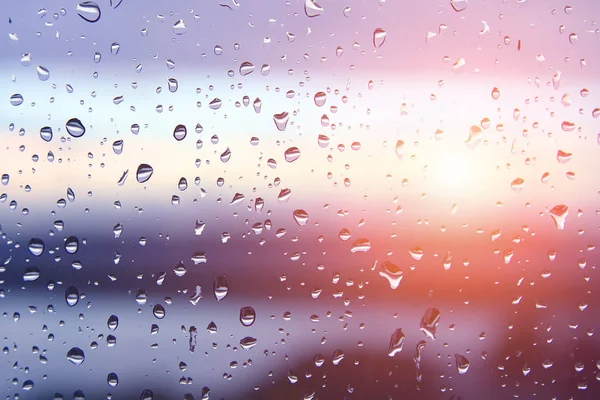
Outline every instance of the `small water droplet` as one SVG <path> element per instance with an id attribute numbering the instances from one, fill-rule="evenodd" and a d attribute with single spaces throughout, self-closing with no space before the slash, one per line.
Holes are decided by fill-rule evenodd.
<path id="1" fill-rule="evenodd" d="M 246 337 L 242 339 L 241 338 L 240 343 L 241 347 L 245 350 L 249 350 L 255 346 L 256 346 L 257 342 L 257 339 L 252 337 Z"/>
<path id="2" fill-rule="evenodd" d="M 178 83 L 177 79 L 173 78 L 168 78 L 167 82 L 168 84 L 168 88 L 169 92 L 174 93 L 178 90 Z"/>
<path id="3" fill-rule="evenodd" d="M 306 15 L 311 18 L 319 16 L 324 13 L 324 9 L 314 0 L 304 0 L 304 10 Z"/>
<path id="4" fill-rule="evenodd" d="M 467 8 L 468 4 L 467 0 L 450 0 L 450 3 L 452 7 L 456 12 L 460 12 L 465 10 Z"/>
<path id="5" fill-rule="evenodd" d="M 218 302 L 222 300 L 227 296 L 229 289 L 228 283 L 225 277 L 223 276 L 219 276 L 214 279 L 213 290 L 214 295 Z"/>
<path id="6" fill-rule="evenodd" d="M 220 160 L 224 163 L 228 162 L 230 159 L 232 154 L 230 148 L 228 147 L 220 156 Z"/>
<path id="7" fill-rule="evenodd" d="M 387 32 L 381 28 L 376 28 L 373 33 L 373 44 L 375 48 L 378 48 L 382 46 L 385 42 L 387 36 Z"/>
<path id="8" fill-rule="evenodd" d="M 371 244 L 369 240 L 364 238 L 361 238 L 352 243 L 351 250 L 352 253 L 361 252 L 366 252 L 370 250 L 371 248 Z"/>
<path id="9" fill-rule="evenodd" d="M 68 306 L 70 307 L 74 307 L 79 301 L 80 296 L 79 293 L 78 288 L 75 286 L 70 286 L 66 289 L 65 296 L 65 300 Z"/>
<path id="10" fill-rule="evenodd" d="M 289 147 L 284 153 L 285 160 L 289 163 L 291 163 L 299 159 L 301 155 L 300 150 L 296 147 Z"/>
<path id="11" fill-rule="evenodd" d="M 184 140 L 187 135 L 187 129 L 185 125 L 181 124 L 180 124 L 176 126 L 173 133 L 173 137 L 178 141 Z"/>
<path id="12" fill-rule="evenodd" d="M 463 356 L 458 354 L 455 354 L 455 360 L 457 371 L 460 374 L 465 374 L 469 371 L 470 366 L 469 362 L 466 357 Z"/>
<path id="13" fill-rule="evenodd" d="M 240 65 L 239 70 L 240 75 L 245 76 L 246 76 L 254 72 L 255 66 L 253 63 L 246 61 Z"/>
<path id="14" fill-rule="evenodd" d="M 20 94 L 13 94 L 10 98 L 10 104 L 13 106 L 18 106 L 22 104 L 24 100 L 22 95 Z"/>
<path id="15" fill-rule="evenodd" d="M 398 353 L 402 351 L 405 340 L 405 336 L 401 329 L 396 329 L 391 336 L 390 341 L 388 348 L 388 356 L 393 357 Z"/>
<path id="16" fill-rule="evenodd" d="M 498 100 L 500 96 L 500 92 L 498 88 L 496 87 L 494 87 L 491 93 L 491 95 L 494 100 Z"/>
<path id="17" fill-rule="evenodd" d="M 69 254 L 75 254 L 78 250 L 79 245 L 79 241 L 77 237 L 75 236 L 71 236 L 66 239 L 65 244 L 65 251 Z"/>
<path id="18" fill-rule="evenodd" d="M 113 372 L 112 372 L 107 375 L 107 383 L 109 386 L 114 388 L 115 387 L 118 385 L 119 381 L 117 374 Z"/>
<path id="19" fill-rule="evenodd" d="M 119 322 L 119 320 L 117 316 L 116 315 L 112 315 L 108 318 L 107 322 L 107 326 L 109 330 L 114 331 L 118 328 Z"/>
<path id="20" fill-rule="evenodd" d="M 153 313 L 154 317 L 158 319 L 162 319 L 164 318 L 166 314 L 166 310 L 164 308 L 161 304 L 156 304 L 153 308 Z"/>
<path id="21" fill-rule="evenodd" d="M 274 122 L 276 126 L 279 131 L 285 131 L 289 120 L 289 116 L 288 112 L 281 112 L 283 113 L 274 114 L 273 117 Z"/>
<path id="22" fill-rule="evenodd" d="M 515 178 L 511 183 L 510 187 L 515 191 L 520 191 L 524 189 L 525 180 L 521 178 Z"/>
<path id="23" fill-rule="evenodd" d="M 565 205 L 557 205 L 551 209 L 549 213 L 555 223 L 555 227 L 559 230 L 564 230 L 567 214 L 568 216 L 569 208 Z"/>
<path id="24" fill-rule="evenodd" d="M 247 327 L 253 325 L 255 321 L 256 317 L 256 314 L 254 308 L 247 306 L 249 307 L 242 307 L 240 310 L 240 321 L 243 325 Z"/>
<path id="25" fill-rule="evenodd" d="M 441 314 L 439 310 L 435 308 L 428 308 L 425 312 L 421 320 L 420 326 L 420 330 L 428 337 L 434 340 L 436 339 L 436 331 L 440 320 Z"/>
<path id="26" fill-rule="evenodd" d="M 314 102 L 318 107 L 322 107 L 326 102 L 327 98 L 327 96 L 325 92 L 319 91 L 314 96 Z"/>
<path id="27" fill-rule="evenodd" d="M 48 80 L 50 76 L 50 72 L 49 71 L 46 67 L 39 65 L 37 68 L 37 72 L 39 80 L 42 81 L 46 81 Z"/>
<path id="28" fill-rule="evenodd" d="M 31 238 L 29 242 L 28 248 L 31 254 L 35 256 L 39 256 L 43 253 L 45 245 L 42 239 L 35 238 Z"/>
<path id="29" fill-rule="evenodd" d="M 557 155 L 557 161 L 562 164 L 566 163 L 572 159 L 572 153 L 569 153 L 562 150 L 558 150 Z"/>
<path id="30" fill-rule="evenodd" d="M 308 222 L 309 216 L 307 212 L 301 209 L 297 209 L 293 211 L 293 217 L 296 223 L 300 226 L 305 226 Z"/>
<path id="31" fill-rule="evenodd" d="M 81 365 L 85 360 L 85 356 L 84 351 L 77 347 L 72 347 L 67 353 L 67 359 L 72 363 L 75 365 Z"/>
<path id="32" fill-rule="evenodd" d="M 183 35 L 186 31 L 186 27 L 184 22 L 183 19 L 179 19 L 179 20 L 175 22 L 173 26 L 173 30 L 176 35 Z"/>
<path id="33" fill-rule="evenodd" d="M 69 134 L 73 137 L 78 138 L 84 135 L 86 131 L 86 130 L 83 124 L 79 119 L 75 118 L 70 118 L 67 122 L 65 126 L 66 129 Z"/>

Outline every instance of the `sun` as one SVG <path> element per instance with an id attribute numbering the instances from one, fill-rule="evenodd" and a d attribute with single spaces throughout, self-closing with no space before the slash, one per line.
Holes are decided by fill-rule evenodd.
<path id="1" fill-rule="evenodd" d="M 430 177 L 434 179 L 436 185 L 437 185 L 455 188 L 467 186 L 473 177 L 473 166 L 472 166 L 469 158 L 459 154 L 448 153 L 442 155 L 431 164 Z"/>

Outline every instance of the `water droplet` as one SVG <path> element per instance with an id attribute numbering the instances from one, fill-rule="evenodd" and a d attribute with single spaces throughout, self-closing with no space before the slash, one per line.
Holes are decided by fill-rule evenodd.
<path id="1" fill-rule="evenodd" d="M 176 126 L 173 133 L 173 137 L 178 141 L 184 140 L 187 135 L 187 129 L 185 125 L 181 124 L 180 124 Z"/>
<path id="2" fill-rule="evenodd" d="M 369 240 L 364 238 L 362 238 L 353 242 L 351 247 L 351 251 L 352 253 L 361 252 L 366 252 L 370 250 L 371 248 L 371 244 Z"/>
<path id="3" fill-rule="evenodd" d="M 123 140 L 118 140 L 112 143 L 114 144 L 112 146 L 114 153 L 118 155 L 122 154 L 123 150 L 123 144 L 124 144 Z"/>
<path id="4" fill-rule="evenodd" d="M 186 31 L 186 27 L 184 22 L 183 19 L 180 19 L 174 23 L 173 28 L 175 34 L 178 35 L 183 35 Z"/>
<path id="5" fill-rule="evenodd" d="M 66 239 L 65 244 L 65 251 L 69 254 L 75 254 L 78 250 L 79 242 L 77 237 L 75 236 L 71 236 Z"/>
<path id="6" fill-rule="evenodd" d="M 242 307 L 240 310 L 240 321 L 244 326 L 248 327 L 254 324 L 256 318 L 256 314 L 254 308 L 250 307 Z"/>
<path id="7" fill-rule="evenodd" d="M 31 380 L 26 380 L 25 382 L 24 380 L 22 387 L 24 391 L 29 391 L 33 389 L 35 385 L 33 381 Z"/>
<path id="8" fill-rule="evenodd" d="M 566 163 L 571 160 L 572 156 L 572 153 L 565 152 L 561 150 L 558 150 L 557 155 L 557 161 L 562 164 Z"/>
<path id="9" fill-rule="evenodd" d="M 178 90 L 178 83 L 177 79 L 173 78 L 168 78 L 167 82 L 168 84 L 168 88 L 169 92 L 174 93 Z"/>
<path id="10" fill-rule="evenodd" d="M 570 121 L 563 121 L 561 124 L 561 128 L 566 132 L 572 132 L 576 127 L 575 123 L 574 123 Z"/>
<path id="11" fill-rule="evenodd" d="M 254 71 L 255 67 L 255 66 L 253 63 L 246 61 L 240 65 L 239 70 L 240 75 L 245 76 L 249 75 L 250 74 Z"/>
<path id="12" fill-rule="evenodd" d="M 281 190 L 278 196 L 278 201 L 284 203 L 282 202 L 287 202 L 291 196 L 292 192 L 290 189 L 286 188 Z"/>
<path id="13" fill-rule="evenodd" d="M 101 12 L 99 6 L 95 2 L 91 1 L 84 1 L 79 3 L 76 10 L 81 18 L 88 22 L 94 23 L 98 21 L 101 16 Z"/>
<path id="14" fill-rule="evenodd" d="M 559 230 L 563 230 L 565 227 L 566 218 L 570 209 L 565 205 L 557 205 L 551 209 L 549 213 L 555 223 L 555 227 Z"/>
<path id="15" fill-rule="evenodd" d="M 119 381 L 118 377 L 116 373 L 112 372 L 113 373 L 109 373 L 107 377 L 107 383 L 109 386 L 114 388 L 115 387 L 118 385 Z"/>
<path id="16" fill-rule="evenodd" d="M 409 253 L 414 260 L 420 261 L 422 258 L 424 254 L 423 250 L 419 247 L 415 247 L 410 249 L 409 248 Z"/>
<path id="17" fill-rule="evenodd" d="M 273 115 L 273 119 L 276 126 L 279 131 L 285 131 L 289 120 L 289 116 L 288 112 L 281 112 L 283 113 L 275 114 Z"/>
<path id="18" fill-rule="evenodd" d="M 33 282 L 40 278 L 40 272 L 38 268 L 36 267 L 27 267 L 25 271 L 22 278 L 24 282 Z"/>
<path id="19" fill-rule="evenodd" d="M 35 238 L 31 238 L 29 242 L 28 248 L 31 254 L 35 256 L 39 256 L 43 253 L 45 245 L 42 239 Z"/>
<path id="20" fill-rule="evenodd" d="M 18 106 L 22 104 L 24 100 L 22 95 L 20 94 L 13 94 L 10 98 L 10 104 L 13 106 Z"/>
<path id="21" fill-rule="evenodd" d="M 456 12 L 460 12 L 465 10 L 467 8 L 468 4 L 467 0 L 450 0 L 450 3 L 452 7 Z"/>
<path id="22" fill-rule="evenodd" d="M 153 393 L 151 390 L 147 389 L 145 389 L 140 396 L 140 400 L 153 400 Z"/>
<path id="23" fill-rule="evenodd" d="M 218 98 L 214 98 L 209 104 L 209 108 L 213 110 L 217 110 L 221 108 L 222 104 L 222 100 Z"/>
<path id="24" fill-rule="evenodd" d="M 385 261 L 381 263 L 379 275 L 387 280 L 390 285 L 391 289 L 397 289 L 403 278 L 403 273 L 400 268 L 396 265 L 389 261 Z"/>
<path id="25" fill-rule="evenodd" d="M 460 374 L 465 374 L 469 371 L 470 366 L 469 362 L 466 357 L 463 356 L 458 354 L 455 354 L 455 359 L 457 371 Z"/>
<path id="26" fill-rule="evenodd" d="M 153 313 L 154 317 L 158 319 L 162 319 L 165 317 L 166 313 L 166 312 L 164 308 L 161 304 L 156 304 L 153 308 Z"/>
<path id="27" fill-rule="evenodd" d="M 152 167 L 150 165 L 146 164 L 140 164 L 138 167 L 136 174 L 136 178 L 139 184 L 140 183 L 144 183 L 148 181 L 151 177 L 152 176 L 154 171 Z"/>
<path id="28" fill-rule="evenodd" d="M 224 163 L 228 162 L 230 159 L 232 154 L 229 147 L 220 155 L 220 158 L 223 163 Z"/>
<path id="29" fill-rule="evenodd" d="M 309 216 L 307 212 L 301 209 L 295 209 L 293 213 L 293 217 L 296 223 L 300 226 L 305 226 L 308 222 Z"/>
<path id="30" fill-rule="evenodd" d="M 334 351 L 332 355 L 332 362 L 335 366 L 339 365 L 344 358 L 345 357 L 345 353 L 342 350 L 338 349 Z"/>
<path id="31" fill-rule="evenodd" d="M 242 339 L 241 338 L 240 343 L 241 347 L 245 350 L 249 350 L 255 346 L 256 346 L 257 342 L 257 339 L 252 337 L 246 337 Z"/>
<path id="32" fill-rule="evenodd" d="M 67 304 L 70 307 L 74 307 L 79 301 L 79 297 L 80 299 L 78 288 L 75 286 L 70 286 L 66 289 L 65 296 L 65 300 Z"/>
<path id="33" fill-rule="evenodd" d="M 342 241 L 346 241 L 350 239 L 351 238 L 351 234 L 349 230 L 346 228 L 342 228 L 338 235 L 339 237 Z"/>
<path id="34" fill-rule="evenodd" d="M 396 329 L 391 336 L 389 345 L 388 350 L 388 356 L 393 357 L 398 353 L 402 351 L 405 340 L 405 336 L 401 329 Z"/>
<path id="35" fill-rule="evenodd" d="M 395 151 L 397 156 L 400 160 L 402 160 L 404 155 L 404 150 L 405 142 L 401 140 L 398 140 L 395 147 Z"/>
<path id="36" fill-rule="evenodd" d="M 78 138 L 84 135 L 86 131 L 86 130 L 82 123 L 79 119 L 75 118 L 70 118 L 67 122 L 65 126 L 68 133 L 73 137 Z"/>
<path id="37" fill-rule="evenodd" d="M 326 102 L 327 98 L 327 96 L 325 92 L 319 91 L 314 96 L 314 102 L 318 107 L 322 107 Z"/>
<path id="38" fill-rule="evenodd" d="M 83 351 L 81 349 L 77 347 L 72 347 L 67 353 L 67 359 L 72 363 L 75 365 L 81 365 L 85 360 L 85 355 Z"/>
<path id="39" fill-rule="evenodd" d="M 223 300 L 227 295 L 229 290 L 228 282 L 224 276 L 219 276 L 214 279 L 213 290 L 215 298 L 219 301 Z"/>
<path id="40" fill-rule="evenodd" d="M 379 48 L 380 47 L 384 44 L 386 39 L 387 33 L 386 31 L 380 28 L 376 28 L 373 33 L 373 44 L 375 48 Z"/>
<path id="41" fill-rule="evenodd" d="M 541 182 L 545 184 L 547 184 L 549 181 L 550 173 L 548 172 L 544 172 L 541 178 Z"/>
<path id="42" fill-rule="evenodd" d="M 284 153 L 285 160 L 289 163 L 291 163 L 299 159 L 301 154 L 299 149 L 296 147 L 289 147 Z"/>
<path id="43" fill-rule="evenodd" d="M 470 127 L 469 137 L 465 143 L 468 147 L 472 149 L 476 147 L 482 141 L 483 137 L 483 130 L 478 126 L 474 125 Z"/>
<path id="44" fill-rule="evenodd" d="M 439 310 L 435 308 L 428 308 L 425 312 L 421 320 L 420 325 L 420 330 L 428 337 L 434 340 L 436 339 L 436 331 L 440 320 L 441 314 Z"/>
<path id="45" fill-rule="evenodd" d="M 498 100 L 500 96 L 500 92 L 498 88 L 496 87 L 494 87 L 491 93 L 491 95 L 494 100 Z"/>
<path id="46" fill-rule="evenodd" d="M 596 119 L 600 118 L 600 108 L 596 108 L 592 110 L 592 117 Z"/>
<path id="47" fill-rule="evenodd" d="M 314 0 L 304 0 L 304 8 L 305 14 L 309 17 L 313 17 L 320 16 L 324 11 L 324 9 Z"/>
<path id="48" fill-rule="evenodd" d="M 49 71 L 46 67 L 39 65 L 37 68 L 37 72 L 39 80 L 42 81 L 46 81 L 48 80 L 50 76 L 50 72 Z"/>
<path id="49" fill-rule="evenodd" d="M 111 45 L 110 50 L 112 55 L 117 55 L 119 52 L 120 48 L 120 44 L 116 42 L 113 42 Z"/>
<path id="50" fill-rule="evenodd" d="M 515 191 L 520 191 L 524 189 L 525 180 L 521 178 L 515 178 L 511 183 L 510 187 Z"/>
<path id="51" fill-rule="evenodd" d="M 114 331 L 118 328 L 119 322 L 119 320 L 117 316 L 116 315 L 112 315 L 108 318 L 107 322 L 107 326 L 109 330 Z"/>

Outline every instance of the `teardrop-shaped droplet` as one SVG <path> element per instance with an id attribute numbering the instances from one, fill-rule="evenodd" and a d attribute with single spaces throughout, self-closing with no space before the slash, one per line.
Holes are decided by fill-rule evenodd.
<path id="1" fill-rule="evenodd" d="M 231 157 L 232 154 L 229 148 L 229 147 L 221 154 L 220 158 L 223 163 L 225 163 L 229 161 Z"/>
<path id="2" fill-rule="evenodd" d="M 557 205 L 551 209 L 549 213 L 555 223 L 555 227 L 559 230 L 564 230 L 567 214 L 568 216 L 569 208 L 565 205 Z"/>
<path id="3" fill-rule="evenodd" d="M 401 329 L 396 329 L 393 333 L 390 338 L 390 342 L 388 348 L 388 356 L 393 357 L 398 353 L 402 351 L 405 340 L 405 336 Z"/>
<path id="4" fill-rule="evenodd" d="M 256 98 L 253 103 L 253 107 L 256 114 L 260 113 L 262 108 L 262 102 L 260 98 Z"/>
<path id="5" fill-rule="evenodd" d="M 218 302 L 222 300 L 227 296 L 229 289 L 228 283 L 225 277 L 223 276 L 219 276 L 214 279 L 213 290 L 214 295 Z"/>
<path id="6" fill-rule="evenodd" d="M 173 137 L 178 141 L 184 140 L 187 135 L 187 129 L 185 125 L 181 124 L 180 124 L 176 126 L 173 133 Z"/>
<path id="7" fill-rule="evenodd" d="M 39 65 L 37 68 L 37 72 L 39 80 L 42 81 L 46 81 L 48 80 L 50 76 L 50 72 L 49 71 L 46 67 Z"/>
<path id="8" fill-rule="evenodd" d="M 376 28 L 373 33 L 373 44 L 375 48 L 378 48 L 382 46 L 385 42 L 387 36 L 387 32 L 384 30 L 380 28 Z"/>
<path id="9" fill-rule="evenodd" d="M 468 371 L 470 366 L 469 362 L 467 358 L 461 355 L 457 354 L 455 354 L 455 359 L 457 371 L 460 374 L 466 374 Z"/>
<path id="10" fill-rule="evenodd" d="M 94 23 L 98 21 L 101 16 L 101 12 L 99 6 L 95 2 L 91 1 L 84 1 L 79 3 L 76 10 L 81 18 L 88 22 Z"/>
<path id="11" fill-rule="evenodd" d="M 436 339 L 436 332 L 441 316 L 441 314 L 439 310 L 435 308 L 428 308 L 425 312 L 421 320 L 420 326 L 420 330 L 428 337 L 434 340 Z"/>
<path id="12" fill-rule="evenodd" d="M 109 330 L 114 331 L 118 328 L 119 322 L 119 320 L 117 316 L 116 315 L 112 315 L 108 318 L 107 322 L 107 326 Z"/>
<path id="13" fill-rule="evenodd" d="M 389 261 L 385 261 L 381 263 L 381 268 L 379 272 L 379 275 L 387 280 L 392 290 L 393 289 L 397 289 L 403 278 L 403 273 L 401 269 L 396 265 Z"/>
<path id="14" fill-rule="evenodd" d="M 297 209 L 293 211 L 293 217 L 296 223 L 300 226 L 305 226 L 308 222 L 309 216 L 307 212 L 301 209 Z"/>
<path id="15" fill-rule="evenodd" d="M 67 353 L 67 360 L 69 361 L 75 365 L 81 365 L 85 360 L 85 356 L 84 351 L 77 347 L 72 347 Z"/>
<path id="16" fill-rule="evenodd" d="M 78 288 L 75 286 L 70 286 L 66 289 L 65 294 L 65 300 L 66 302 L 69 307 L 74 307 L 79 301 L 79 297 L 80 299 Z"/>
<path id="17" fill-rule="evenodd" d="M 153 169 L 150 165 L 146 164 L 140 164 L 138 167 L 136 174 L 136 178 L 139 184 L 140 183 L 144 183 L 148 181 L 151 177 L 153 174 Z"/>
<path id="18" fill-rule="evenodd" d="M 118 42 L 114 42 L 111 44 L 111 48 L 110 48 L 112 56 L 113 55 L 117 55 L 119 52 L 121 46 L 120 45 Z"/>
<path id="19" fill-rule="evenodd" d="M 289 120 L 289 116 L 288 112 L 281 112 L 283 113 L 274 114 L 273 117 L 274 122 L 276 126 L 279 131 L 285 131 Z"/>
<path id="20" fill-rule="evenodd" d="M 401 140 L 398 140 L 395 147 L 395 151 L 397 156 L 400 160 L 402 160 L 404 156 L 404 150 L 405 142 Z"/>
<path id="21" fill-rule="evenodd" d="M 242 307 L 240 310 L 240 321 L 242 325 L 247 327 L 253 325 L 255 321 L 256 317 L 256 314 L 254 308 L 247 306 L 249 307 Z"/>
<path id="22" fill-rule="evenodd" d="M 117 374 L 113 372 L 112 372 L 108 374 L 107 379 L 107 383 L 109 386 L 114 388 L 115 387 L 118 385 L 119 381 Z"/>
<path id="23" fill-rule="evenodd" d="M 84 135 L 86 131 L 86 130 L 83 124 L 79 119 L 75 118 L 70 118 L 67 122 L 65 126 L 68 133 L 73 137 L 78 138 Z"/>
<path id="24" fill-rule="evenodd" d="M 495 100 L 499 99 L 500 95 L 500 92 L 498 88 L 496 87 L 494 87 L 491 93 L 492 98 Z"/>

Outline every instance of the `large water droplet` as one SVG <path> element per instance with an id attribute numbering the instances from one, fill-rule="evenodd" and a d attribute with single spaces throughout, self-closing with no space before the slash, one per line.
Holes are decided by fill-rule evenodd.
<path id="1" fill-rule="evenodd" d="M 164 308 L 161 304 L 156 304 L 153 308 L 153 313 L 154 317 L 158 319 L 162 319 L 165 317 L 166 313 L 166 312 Z"/>
<path id="2" fill-rule="evenodd" d="M 253 63 L 246 61 L 240 65 L 239 70 L 240 75 L 245 76 L 250 74 L 254 71 L 255 67 L 255 66 Z"/>
<path id="3" fill-rule="evenodd" d="M 405 336 L 401 329 L 396 329 L 391 336 L 390 341 L 388 348 L 388 356 L 393 357 L 398 353 L 402 351 L 405 340 Z"/>
<path id="4" fill-rule="evenodd" d="M 113 373 L 109 373 L 107 377 L 107 383 L 109 386 L 114 388 L 115 387 L 118 385 L 119 381 L 118 377 L 116 373 L 112 372 Z"/>
<path id="5" fill-rule="evenodd" d="M 67 122 L 65 126 L 68 133 L 73 137 L 78 138 L 84 135 L 86 131 L 86 130 L 82 123 L 79 119 L 75 118 L 70 118 Z"/>
<path id="6" fill-rule="evenodd" d="M 94 23 L 98 21 L 101 16 L 101 12 L 99 6 L 95 2 L 91 1 L 84 1 L 79 3 L 76 10 L 81 18 L 88 22 Z"/>
<path id="7" fill-rule="evenodd" d="M 179 19 L 179 20 L 175 22 L 173 26 L 173 30 L 176 35 L 183 35 L 186 31 L 186 27 L 184 22 L 183 19 Z"/>
<path id="8" fill-rule="evenodd" d="M 317 92 L 314 96 L 314 102 L 318 107 L 322 107 L 326 102 L 327 98 L 327 96 L 325 92 L 319 91 L 321 92 Z"/>
<path id="9" fill-rule="evenodd" d="M 255 321 L 256 317 L 256 314 L 254 308 L 247 306 L 249 307 L 242 307 L 240 310 L 240 321 L 243 325 L 247 327 L 253 325 Z"/>
<path id="10" fill-rule="evenodd" d="M 511 183 L 510 187 L 515 191 L 519 191 L 523 190 L 525 182 L 525 180 L 521 178 L 515 178 Z"/>
<path id="11" fill-rule="evenodd" d="M 340 349 L 337 349 L 333 352 L 332 357 L 332 361 L 333 365 L 339 365 L 344 358 L 345 357 L 345 353 Z"/>
<path id="12" fill-rule="evenodd" d="M 308 222 L 309 216 L 307 212 L 301 209 L 297 209 L 293 211 L 293 217 L 296 223 L 300 226 L 305 226 Z"/>
<path id="13" fill-rule="evenodd" d="M 245 350 L 249 350 L 255 346 L 256 346 L 257 342 L 257 339 L 252 337 L 246 337 L 242 339 L 241 338 L 240 343 L 241 347 Z"/>
<path id="14" fill-rule="evenodd" d="M 321 15 L 324 11 L 324 9 L 314 0 L 305 0 L 304 3 L 304 8 L 305 14 L 309 17 L 315 17 Z"/>
<path id="15" fill-rule="evenodd" d="M 469 362 L 466 357 L 463 356 L 458 354 L 455 354 L 455 359 L 457 371 L 460 374 L 466 374 L 468 371 L 470 366 Z"/>
<path id="16" fill-rule="evenodd" d="M 274 114 L 273 117 L 274 122 L 276 126 L 279 131 L 285 131 L 289 120 L 289 116 L 288 112 L 281 112 L 283 113 Z"/>
<path id="17" fill-rule="evenodd" d="M 378 48 L 382 46 L 385 42 L 387 36 L 387 32 L 384 30 L 380 28 L 376 28 L 373 33 L 373 44 L 375 48 Z"/>
<path id="18" fill-rule="evenodd" d="M 69 307 L 74 307 L 79 301 L 79 297 L 80 299 L 78 288 L 75 286 L 70 286 L 66 289 L 65 294 L 65 300 L 66 302 Z"/>
<path id="19" fill-rule="evenodd" d="M 168 78 L 167 82 L 168 84 L 168 88 L 169 92 L 174 93 L 178 90 L 178 83 L 177 79 L 173 78 Z"/>
<path id="20" fill-rule="evenodd" d="M 151 177 L 153 174 L 153 169 L 150 165 L 146 164 L 140 164 L 138 167 L 136 174 L 136 178 L 139 184 L 140 183 L 144 183 L 148 181 Z"/>
<path id="21" fill-rule="evenodd" d="M 49 142 L 51 141 L 53 137 L 53 133 L 52 128 L 48 126 L 45 126 L 40 129 L 40 136 L 44 141 Z"/>
<path id="22" fill-rule="evenodd" d="M 78 250 L 79 242 L 77 237 L 75 236 L 71 236 L 66 239 L 65 244 L 65 251 L 69 254 L 75 254 Z"/>
<path id="23" fill-rule="evenodd" d="M 467 0 L 450 0 L 450 3 L 452 7 L 456 12 L 460 12 L 466 9 L 468 5 L 468 4 Z"/>
<path id="24" fill-rule="evenodd" d="M 217 110 L 221 108 L 222 104 L 222 100 L 218 98 L 214 98 L 209 104 L 209 108 L 213 110 Z"/>
<path id="25" fill-rule="evenodd" d="M 564 121 L 561 123 L 561 127 L 563 131 L 568 132 L 572 132 L 576 127 L 575 123 L 574 123 L 570 121 Z"/>
<path id="26" fill-rule="evenodd" d="M 284 153 L 285 160 L 289 163 L 291 163 L 299 159 L 301 154 L 299 149 L 296 147 L 289 147 Z"/>
<path id="27" fill-rule="evenodd" d="M 474 148 L 482 141 L 483 137 L 483 131 L 479 126 L 475 125 L 474 125 L 470 127 L 469 137 L 466 142 L 465 142 L 468 147 L 472 149 Z"/>
<path id="28" fill-rule="evenodd" d="M 379 275 L 387 280 L 392 290 L 393 289 L 397 289 L 403 278 L 403 273 L 400 268 L 396 265 L 389 261 L 385 261 L 381 263 Z"/>
<path id="29" fill-rule="evenodd" d="M 124 144 L 123 140 L 116 140 L 118 141 L 114 141 L 112 146 L 114 153 L 118 155 L 122 154 L 123 150 L 123 144 Z"/>
<path id="30" fill-rule="evenodd" d="M 549 213 L 555 223 L 555 227 L 559 230 L 563 230 L 565 227 L 566 218 L 570 209 L 565 205 L 557 205 L 551 209 Z"/>
<path id="31" fill-rule="evenodd" d="M 107 322 L 107 326 L 109 330 L 114 331 L 118 328 L 119 322 L 119 320 L 117 316 L 116 315 L 112 315 L 108 318 Z"/>
<path id="32" fill-rule="evenodd" d="M 72 363 L 75 365 L 81 365 L 85 360 L 85 356 L 84 351 L 77 347 L 72 347 L 67 353 L 67 359 Z"/>
<path id="33" fill-rule="evenodd" d="M 213 290 L 215 298 L 219 301 L 223 300 L 227 295 L 229 290 L 228 282 L 224 276 L 219 276 L 214 279 Z"/>
<path id="34" fill-rule="evenodd" d="M 366 252 L 370 250 L 371 248 L 371 244 L 369 240 L 364 238 L 361 238 L 352 243 L 351 250 L 352 253 L 361 252 Z"/>
<path id="35" fill-rule="evenodd" d="M 24 100 L 22 95 L 20 94 L 13 94 L 10 98 L 10 104 L 13 106 L 18 106 L 22 104 Z"/>
<path id="36" fill-rule="evenodd" d="M 562 150 L 558 150 L 557 155 L 557 161 L 562 164 L 566 163 L 572 159 L 572 153 L 569 153 Z"/>
<path id="37" fill-rule="evenodd" d="M 43 253 L 45 245 L 42 239 L 36 238 L 31 238 L 29 242 L 28 248 L 31 254 L 35 256 L 39 256 Z"/>
<path id="38" fill-rule="evenodd" d="M 27 267 L 25 271 L 22 278 L 24 282 L 32 282 L 37 280 L 40 276 L 40 272 L 38 268 L 36 267 Z"/>
<path id="39" fill-rule="evenodd" d="M 37 67 L 37 71 L 38 77 L 40 81 L 46 81 L 49 79 L 50 75 L 50 74 L 49 70 L 45 67 L 40 65 L 40 66 Z"/>
<path id="40" fill-rule="evenodd" d="M 185 125 L 181 124 L 180 124 L 176 126 L 173 133 L 173 137 L 178 141 L 184 140 L 187 135 L 187 129 Z"/>
<path id="41" fill-rule="evenodd" d="M 425 312 L 421 320 L 420 326 L 420 330 L 428 337 L 434 340 L 436 339 L 436 331 L 440 320 L 441 314 L 439 310 L 435 308 L 428 308 Z"/>

